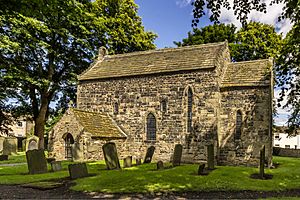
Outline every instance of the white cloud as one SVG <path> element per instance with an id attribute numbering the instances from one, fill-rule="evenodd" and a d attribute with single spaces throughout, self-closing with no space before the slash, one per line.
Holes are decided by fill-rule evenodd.
<path id="1" fill-rule="evenodd" d="M 272 0 L 266 0 L 265 2 L 267 6 L 267 13 L 264 13 L 256 11 L 251 11 L 248 17 L 248 21 L 256 21 L 272 25 L 274 25 L 278 33 L 283 33 L 284 37 L 291 28 L 292 26 L 291 21 L 287 19 L 280 22 L 278 22 L 278 17 L 281 15 L 284 5 L 283 3 L 270 5 L 270 4 Z M 241 28 L 241 23 L 235 18 L 237 18 L 234 14 L 233 10 L 228 10 L 222 6 L 221 11 L 220 22 L 228 24 L 228 23 L 232 23 L 239 28 Z M 233 0 L 229 0 L 232 8 L 233 6 Z"/>

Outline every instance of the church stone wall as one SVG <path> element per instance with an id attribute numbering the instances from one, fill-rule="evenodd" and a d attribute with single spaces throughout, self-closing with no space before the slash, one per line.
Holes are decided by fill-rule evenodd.
<path id="1" fill-rule="evenodd" d="M 220 131 L 219 138 L 220 144 L 219 164 L 234 165 L 253 165 L 257 166 L 259 162 L 259 151 L 264 144 L 266 147 L 266 156 L 269 165 L 271 163 L 272 155 L 272 134 L 270 125 L 270 121 L 272 121 L 272 108 L 271 103 L 272 101 L 269 87 L 249 88 L 244 87 L 240 88 L 222 88 L 221 97 L 221 106 L 219 119 L 220 123 Z M 242 123 L 241 140 L 235 140 L 234 136 L 236 129 L 236 115 L 238 110 L 240 110 L 242 114 Z"/>
<path id="2" fill-rule="evenodd" d="M 193 94 L 193 125 L 202 128 L 198 128 L 197 134 L 202 135 L 212 135 L 211 138 L 216 138 L 216 124 L 219 94 L 216 78 L 216 74 L 214 69 L 208 69 L 199 71 L 185 72 L 180 72 L 176 74 L 153 75 L 104 80 L 87 81 L 83 81 L 78 85 L 77 108 L 79 109 L 96 112 L 106 112 L 110 114 L 127 135 L 127 139 L 118 150 L 119 154 L 123 156 L 131 155 L 135 157 L 144 157 L 147 147 L 152 145 L 156 147 L 154 159 L 170 160 L 175 144 L 180 143 L 184 145 L 184 157 L 186 154 L 188 159 L 197 160 L 206 159 L 204 154 L 206 142 L 202 142 L 194 137 L 192 141 L 187 141 L 193 137 L 188 137 L 187 128 L 187 93 L 188 87 L 191 87 Z M 155 142 L 147 141 L 146 134 L 146 119 L 149 112 L 155 115 L 157 125 L 156 138 Z M 161 100 L 167 100 L 167 112 L 161 110 Z M 114 114 L 114 106 L 116 102 L 119 106 L 119 110 L 118 114 Z M 191 143 L 197 143 L 195 151 L 189 150 Z"/>

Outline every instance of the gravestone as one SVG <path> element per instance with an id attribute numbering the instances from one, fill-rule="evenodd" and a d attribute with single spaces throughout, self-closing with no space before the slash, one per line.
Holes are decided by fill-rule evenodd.
<path id="1" fill-rule="evenodd" d="M 127 156 L 127 157 L 123 159 L 123 166 L 124 168 L 131 167 L 132 167 L 132 156 Z"/>
<path id="2" fill-rule="evenodd" d="M 0 161 L 3 161 L 8 160 L 8 155 L 0 155 Z"/>
<path id="3" fill-rule="evenodd" d="M 179 166 L 181 162 L 182 152 L 182 150 L 183 148 L 181 144 L 176 144 L 175 146 L 173 158 L 172 165 L 175 166 Z"/>
<path id="4" fill-rule="evenodd" d="M 3 144 L 3 153 L 1 154 L 6 155 L 11 155 L 13 153 L 17 153 L 17 146 L 18 148 L 17 142 L 17 138 L 13 137 L 8 137 L 4 139 Z"/>
<path id="5" fill-rule="evenodd" d="M 198 168 L 198 175 L 206 175 L 205 170 L 205 164 L 200 164 Z"/>
<path id="6" fill-rule="evenodd" d="M 51 171 L 55 172 L 56 171 L 61 171 L 62 169 L 61 161 L 53 161 L 49 164 L 51 164 Z"/>
<path id="7" fill-rule="evenodd" d="M 207 145 L 207 169 L 211 170 L 215 168 L 214 165 L 215 160 L 214 159 L 214 146 L 212 143 L 211 145 Z"/>
<path id="8" fill-rule="evenodd" d="M 158 161 L 157 164 L 157 170 L 161 170 L 164 169 L 164 166 L 162 161 Z"/>
<path id="9" fill-rule="evenodd" d="M 155 150 L 155 147 L 154 146 L 150 146 L 147 150 L 146 155 L 144 161 L 144 163 L 151 163 L 152 158 Z"/>
<path id="10" fill-rule="evenodd" d="M 0 137 L 0 154 L 3 150 L 3 143 L 5 139 L 4 137 Z"/>
<path id="11" fill-rule="evenodd" d="M 264 145 L 260 151 L 260 166 L 259 175 L 261 179 L 264 179 L 265 174 L 264 173 L 265 158 L 265 147 Z"/>
<path id="12" fill-rule="evenodd" d="M 107 169 L 111 170 L 112 169 L 120 169 L 120 165 L 119 161 L 116 147 L 115 143 L 111 142 L 110 142 L 108 143 L 107 143 L 102 146 L 103 152 L 104 155 L 107 168 Z"/>
<path id="13" fill-rule="evenodd" d="M 136 165 L 141 165 L 141 158 L 136 158 Z"/>
<path id="14" fill-rule="evenodd" d="M 44 150 L 40 149 L 38 150 L 30 150 L 26 152 L 26 156 L 28 168 L 30 174 L 35 174 L 46 173 L 47 171 L 47 164 L 44 152 Z"/>
<path id="15" fill-rule="evenodd" d="M 25 147 L 25 151 L 31 150 L 38 149 L 39 138 L 38 137 L 33 135 L 26 139 Z"/>
<path id="16" fill-rule="evenodd" d="M 88 176 L 88 173 L 86 163 L 75 163 L 77 164 L 72 164 L 68 165 L 69 174 L 71 179 L 74 179 L 86 177 Z"/>

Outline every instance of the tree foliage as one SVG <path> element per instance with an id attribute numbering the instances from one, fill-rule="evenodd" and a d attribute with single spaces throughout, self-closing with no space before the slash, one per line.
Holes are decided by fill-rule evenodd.
<path id="1" fill-rule="evenodd" d="M 85 70 L 97 53 L 98 48 L 102 46 L 107 48 L 110 53 L 122 53 L 156 48 L 153 43 L 156 37 L 154 33 L 144 31 L 141 20 L 137 15 L 137 7 L 133 0 L 99 0 L 91 2 L 87 0 L 25 0 L 21 1 L 15 0 L 8 1 L 0 0 L 0 69 L 4 72 L 0 78 L 4 82 L 8 81 L 12 83 L 10 87 L 14 89 L 18 102 L 16 109 L 22 114 L 30 114 L 35 122 L 34 134 L 39 136 L 41 142 L 43 139 L 46 119 L 53 111 L 66 108 L 69 101 L 76 99 L 76 91 L 77 75 Z M 57 102 L 52 105 L 50 110 L 50 102 Z M 39 148 L 44 148 L 42 141 Z"/>
<path id="2" fill-rule="evenodd" d="M 270 5 L 275 4 L 283 3 L 284 5 L 281 15 L 278 20 L 288 19 L 292 22 L 293 26 L 292 30 L 286 36 L 283 47 L 279 53 L 279 57 L 276 61 L 276 73 L 278 82 L 278 86 L 281 90 L 279 102 L 281 102 L 286 96 L 288 100 L 286 104 L 278 106 L 291 107 L 292 113 L 288 121 L 288 125 L 292 128 L 289 130 L 294 131 L 300 127 L 300 98 L 299 94 L 300 82 L 299 74 L 300 62 L 299 50 L 300 34 L 300 0 L 273 0 Z M 200 19 L 205 13 L 205 9 L 209 9 L 211 13 L 210 20 L 214 22 L 218 23 L 221 12 L 221 8 L 223 7 L 229 10 L 232 9 L 237 18 L 241 22 L 244 27 L 246 26 L 249 13 L 254 10 L 266 13 L 267 4 L 262 0 L 251 0 L 247 1 L 241 0 L 235 0 L 233 5 L 230 5 L 229 0 L 193 0 L 192 2 L 193 8 L 194 19 L 192 22 L 192 26 L 196 26 Z"/>
<path id="3" fill-rule="evenodd" d="M 236 32 L 236 27 L 232 24 L 227 25 L 223 24 L 216 24 L 207 26 L 200 29 L 193 29 L 193 33 L 189 32 L 188 37 L 183 39 L 182 42 L 173 42 L 178 46 L 183 46 L 216 42 L 222 42 L 227 39 L 231 53 L 231 57 L 233 61 L 246 61 L 250 60 L 263 59 L 271 57 L 275 57 L 279 52 L 282 46 L 282 38 L 281 34 L 277 34 L 273 26 L 256 22 L 251 22 L 244 27 L 237 31 Z"/>

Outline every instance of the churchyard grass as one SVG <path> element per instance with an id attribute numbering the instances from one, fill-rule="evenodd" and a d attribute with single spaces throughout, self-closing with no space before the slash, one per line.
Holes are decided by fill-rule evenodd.
<path id="1" fill-rule="evenodd" d="M 300 159 L 294 158 L 278 157 L 274 157 L 273 162 L 280 165 L 275 169 L 266 169 L 266 174 L 273 174 L 273 179 L 267 180 L 251 179 L 250 175 L 254 173 L 258 173 L 258 168 L 246 167 L 216 166 L 216 170 L 211 171 L 209 175 L 205 176 L 197 176 L 198 165 L 189 164 L 157 171 L 156 168 L 156 163 L 146 164 L 120 170 L 106 170 L 106 166 L 104 161 L 94 162 L 87 163 L 89 173 L 92 176 L 74 180 L 76 184 L 71 189 L 82 191 L 93 191 L 113 193 L 147 192 L 190 191 L 225 191 L 234 190 L 277 191 L 296 188 L 300 188 Z M 65 178 L 69 176 L 68 170 L 68 166 L 71 162 L 62 162 L 63 171 L 51 172 L 43 174 L 29 175 L 27 165 L 20 165 L 12 167 L 0 166 L 0 184 L 24 184 L 33 182 L 50 181 L 57 179 Z M 51 169 L 49 163 L 47 168 Z M 168 162 L 166 165 L 170 165 Z"/>
<path id="2" fill-rule="evenodd" d="M 0 164 L 4 164 L 17 163 L 26 163 L 26 159 L 25 152 L 18 152 L 17 154 L 13 153 L 11 154 L 13 155 L 9 155 L 9 159 L 4 161 L 0 161 Z"/>

